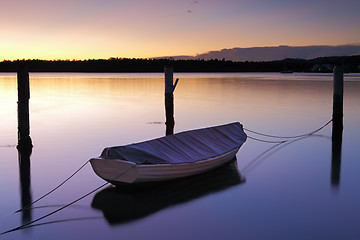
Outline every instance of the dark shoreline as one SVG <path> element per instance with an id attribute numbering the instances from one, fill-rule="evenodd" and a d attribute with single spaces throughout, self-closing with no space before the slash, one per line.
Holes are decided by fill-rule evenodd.
<path id="1" fill-rule="evenodd" d="M 344 66 L 345 72 L 350 73 L 360 73 L 360 55 L 355 56 L 333 57 L 316 58 L 311 60 L 297 59 L 286 59 L 274 61 L 244 62 L 236 62 L 216 59 L 208 60 L 199 59 L 195 60 L 154 59 L 136 59 L 120 58 L 100 59 L 78 60 L 37 60 L 39 59 L 7 61 L 0 62 L 0 72 L 17 72 L 17 64 L 25 62 L 28 66 L 30 72 L 122 72 L 163 72 L 166 65 L 172 65 L 175 72 L 280 72 L 287 71 L 287 73 L 296 72 L 332 72 L 333 66 Z"/>

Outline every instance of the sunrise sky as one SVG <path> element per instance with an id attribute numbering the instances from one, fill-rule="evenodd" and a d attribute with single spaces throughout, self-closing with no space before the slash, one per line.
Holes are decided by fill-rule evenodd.
<path id="1" fill-rule="evenodd" d="M 135 58 L 145 58 L 175 55 L 194 55 L 224 48 L 243 47 L 254 47 L 288 45 L 292 46 L 360 44 L 360 0 L 293 0 L 182 0 L 23 0 L 0 0 L 0 60 L 29 59 L 79 59 L 120 57 Z"/>

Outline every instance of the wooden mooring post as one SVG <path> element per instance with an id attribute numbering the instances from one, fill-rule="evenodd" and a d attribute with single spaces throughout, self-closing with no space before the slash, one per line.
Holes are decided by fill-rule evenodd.
<path id="1" fill-rule="evenodd" d="M 344 83 L 343 74 L 344 72 L 342 67 L 335 67 L 333 71 L 333 107 L 332 142 L 332 153 L 331 176 L 331 183 L 333 187 L 338 187 L 340 182 L 341 157 L 342 140 L 343 126 L 343 101 Z"/>
<path id="2" fill-rule="evenodd" d="M 17 110 L 18 116 L 18 146 L 22 147 L 25 146 L 32 146 L 30 135 L 29 112 L 30 87 L 29 82 L 29 78 L 28 67 L 26 63 L 20 62 L 18 65 L 17 77 L 18 95 L 18 112 Z"/>
<path id="3" fill-rule="evenodd" d="M 179 79 L 176 79 L 175 84 L 173 82 L 173 67 L 171 66 L 165 66 L 164 70 L 165 80 L 165 107 L 166 123 L 165 121 L 166 127 L 166 135 L 170 135 L 173 134 L 175 122 L 174 119 L 174 98 L 173 93 L 175 89 Z"/>

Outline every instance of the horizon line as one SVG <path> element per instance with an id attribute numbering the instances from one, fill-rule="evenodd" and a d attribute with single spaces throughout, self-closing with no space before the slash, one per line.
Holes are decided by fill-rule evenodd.
<path id="1" fill-rule="evenodd" d="M 219 52 L 223 50 L 239 49 L 243 49 L 266 48 L 274 48 L 287 47 L 291 48 L 308 47 L 331 47 L 354 46 L 360 46 L 360 43 L 348 43 L 350 44 L 330 45 L 323 44 L 319 45 L 287 45 L 283 44 L 275 46 L 276 45 L 270 46 L 247 47 L 241 47 L 223 48 L 219 50 L 210 50 L 206 52 L 193 55 L 188 55 L 184 54 L 180 55 L 162 56 L 152 57 L 113 57 L 115 56 L 100 58 L 80 58 L 76 59 L 76 58 L 71 59 L 69 58 L 62 59 L 56 58 L 50 59 L 32 58 L 4 59 L 0 62 L 5 62 L 28 61 L 32 61 L 36 60 L 43 61 L 79 61 L 100 60 L 123 59 L 131 59 L 152 60 L 169 59 L 179 57 L 183 57 L 196 58 L 197 56 L 207 54 L 213 52 Z M 356 55 L 348 55 L 351 56 L 358 56 Z M 192 60 L 196 60 L 198 59 L 194 59 Z M 223 59 L 219 59 L 217 60 L 221 60 Z M 271 60 L 274 61 L 276 60 Z"/>

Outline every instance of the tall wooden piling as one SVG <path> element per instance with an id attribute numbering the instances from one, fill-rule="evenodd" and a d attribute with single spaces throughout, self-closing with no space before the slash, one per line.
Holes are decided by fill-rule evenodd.
<path id="1" fill-rule="evenodd" d="M 335 67 L 333 71 L 333 119 L 340 120 L 341 120 L 341 127 L 342 129 L 343 109 L 343 100 L 344 84 L 343 75 L 344 71 L 342 67 Z"/>
<path id="2" fill-rule="evenodd" d="M 344 72 L 342 67 L 335 67 L 333 73 L 333 114 L 332 137 L 332 154 L 331 177 L 331 184 L 335 187 L 339 186 L 340 180 L 341 158 L 342 139 L 343 125 L 343 97 L 344 87 L 343 72 Z"/>
<path id="3" fill-rule="evenodd" d="M 170 135 L 173 134 L 175 122 L 174 119 L 174 98 L 173 93 L 178 82 L 177 78 L 175 84 L 173 82 L 173 67 L 171 66 L 165 66 L 164 70 L 165 80 L 165 101 L 166 127 L 166 135 Z"/>
<path id="4" fill-rule="evenodd" d="M 22 62 L 18 64 L 17 78 L 18 92 L 18 146 L 26 145 L 31 145 L 30 131 L 29 116 L 29 105 L 30 93 L 29 78 L 28 67 L 26 63 Z"/>

